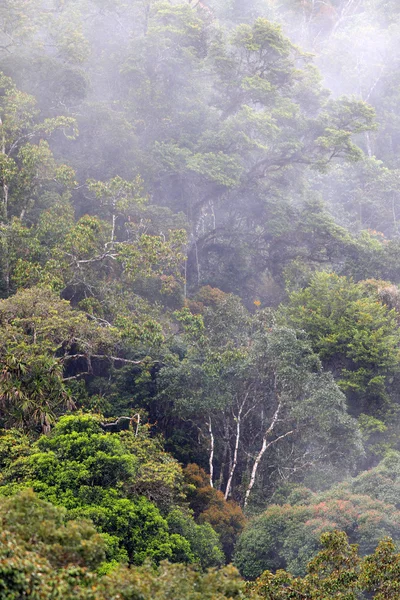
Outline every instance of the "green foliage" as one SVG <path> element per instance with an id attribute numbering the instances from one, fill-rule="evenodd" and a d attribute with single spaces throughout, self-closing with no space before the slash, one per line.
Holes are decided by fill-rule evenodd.
<path id="1" fill-rule="evenodd" d="M 47 431 L 56 415 L 74 406 L 65 385 L 64 370 L 69 351 L 80 354 L 79 349 L 84 353 L 104 350 L 113 346 L 118 338 L 113 331 L 104 329 L 87 319 L 83 313 L 72 310 L 69 302 L 60 300 L 47 287 L 21 291 L 11 299 L 1 301 L 0 316 L 2 331 L 2 346 L 1 350 L 3 365 L 0 387 L 0 399 L 2 407 L 2 420 L 9 426 L 17 425 L 30 429 L 40 426 Z"/>
<path id="2" fill-rule="evenodd" d="M 314 275 L 308 287 L 302 290 L 293 292 L 290 297 L 288 306 L 282 308 L 283 317 L 293 326 L 306 331 L 310 340 L 326 366 L 332 369 L 338 375 L 340 387 L 349 393 L 349 397 L 356 412 L 367 412 L 373 410 L 387 400 L 386 377 L 397 369 L 399 353 L 398 347 L 399 343 L 396 313 L 381 302 L 379 296 L 368 291 L 363 283 L 357 283 L 333 273 L 320 272 Z"/>
<path id="3" fill-rule="evenodd" d="M 56 570 L 42 557 L 35 553 L 27 551 L 19 546 L 5 534 L 0 533 L 0 554 L 1 558 L 0 575 L 0 590 L 2 597 L 6 600 L 11 600 L 28 595 L 34 600 L 54 599 L 71 594 L 78 598 L 86 599 L 93 598 L 93 595 L 87 594 L 85 589 L 87 584 L 91 582 L 90 578 L 86 576 L 85 572 L 74 566 L 69 569 Z M 81 593 L 78 589 L 80 583 L 84 584 Z"/>
<path id="4" fill-rule="evenodd" d="M 88 572 L 97 568 L 103 563 L 107 554 L 107 540 L 97 533 L 92 523 L 88 521 L 66 521 L 66 511 L 41 500 L 30 490 L 26 490 L 14 496 L 1 499 L 0 550 L 0 593 L 3 598 L 10 600 L 27 595 L 33 599 L 68 597 L 82 584 L 82 590 L 78 598 L 89 598 L 85 591 L 86 586 L 93 581 Z"/>
<path id="5" fill-rule="evenodd" d="M 233 480 L 239 492 L 232 497 L 240 502 L 248 498 L 256 479 L 250 482 L 252 465 L 246 460 L 246 456 L 257 456 L 263 446 L 266 434 L 265 449 L 283 468 L 292 469 L 294 463 L 285 461 L 285 447 L 293 462 L 302 461 L 301 453 L 311 446 L 313 471 L 325 472 L 328 481 L 340 464 L 342 469 L 362 453 L 360 441 L 355 429 L 355 424 L 346 413 L 344 398 L 330 376 L 322 372 L 319 360 L 306 340 L 292 330 L 269 326 L 267 315 L 261 313 L 252 317 L 234 297 L 206 289 L 192 307 L 192 312 L 201 310 L 203 314 L 193 314 L 186 308 L 177 315 L 181 323 L 186 344 L 185 353 L 178 364 L 162 368 L 159 375 L 160 399 L 172 406 L 172 414 L 181 415 L 194 420 L 206 440 L 210 435 L 210 427 L 215 439 L 215 449 L 222 457 L 219 484 L 229 498 Z M 256 469 L 257 481 L 261 498 L 270 486 L 276 474 L 265 468 L 260 456 Z M 236 464 L 232 471 L 227 468 L 227 452 L 236 453 Z M 275 430 L 274 416 L 277 410 L 280 417 Z M 296 448 L 292 448 L 292 439 L 296 439 Z M 327 468 L 328 459 L 330 474 Z"/>
<path id="6" fill-rule="evenodd" d="M 358 583 L 360 559 L 357 553 L 357 546 L 349 544 L 346 535 L 341 532 L 333 532 L 321 535 L 322 550 L 318 554 L 308 565 L 308 575 L 302 579 L 296 578 L 280 569 L 275 575 L 267 571 L 253 583 L 249 587 L 249 597 L 264 598 L 271 600 L 298 599 L 306 597 L 312 599 L 323 598 L 344 598 L 351 600 L 358 598 Z"/>
<path id="7" fill-rule="evenodd" d="M 122 598 L 126 600 L 143 599 L 143 600 L 175 598 L 179 595 L 190 600 L 210 599 L 215 600 L 230 600 L 244 598 L 244 585 L 234 568 L 228 566 L 218 571 L 214 570 L 204 573 L 184 565 L 171 565 L 165 562 L 156 569 L 150 565 L 138 567 L 112 569 L 111 573 L 102 577 L 74 566 L 59 569 L 55 569 L 40 553 L 28 551 L 0 533 L 0 554 L 1 558 L 0 573 L 0 593 L 5 600 L 12 600 L 27 595 L 34 600 L 65 598 L 76 598 L 80 600 L 109 600 L 113 598 Z"/>
<path id="8" fill-rule="evenodd" d="M 1 530 L 14 538 L 22 548 L 30 552 L 35 552 L 44 557 L 56 568 L 61 568 L 70 565 L 95 569 L 106 559 L 106 542 L 89 521 L 66 521 L 66 511 L 40 499 L 30 490 L 24 490 L 15 496 L 1 499 Z"/>
<path id="9" fill-rule="evenodd" d="M 224 555 L 221 550 L 220 539 L 217 532 L 208 522 L 201 525 L 196 524 L 191 517 L 178 510 L 174 510 L 169 514 L 167 519 L 170 531 L 178 534 L 185 538 L 189 542 L 194 561 L 199 563 L 204 569 L 212 566 L 224 564 Z"/>
<path id="10" fill-rule="evenodd" d="M 118 434 L 104 433 L 99 423 L 99 418 L 84 414 L 76 416 L 64 416 L 59 420 L 50 436 L 42 436 L 34 445 L 27 456 L 24 449 L 14 461 L 8 455 L 2 485 L 3 493 L 8 494 L 17 489 L 30 487 L 42 498 L 67 509 L 69 518 L 91 520 L 99 531 L 108 536 L 110 559 L 128 560 L 133 564 L 142 564 L 147 558 L 157 562 L 167 559 L 177 562 L 199 562 L 205 567 L 221 564 L 223 555 L 220 550 L 218 536 L 210 526 L 196 525 L 190 515 L 186 516 L 173 506 L 184 499 L 181 470 L 177 463 L 163 451 L 159 443 L 146 437 L 144 432 L 137 436 L 131 430 Z M 160 509 L 169 516 L 165 517 L 161 514 Z"/>
<path id="11" fill-rule="evenodd" d="M 218 571 L 210 571 L 204 574 L 181 565 L 170 565 L 163 563 L 156 571 L 152 571 L 148 568 L 144 567 L 127 571 L 121 570 L 115 572 L 105 579 L 100 589 L 104 590 L 105 598 L 113 598 L 119 596 L 125 600 L 130 600 L 136 598 L 163 600 L 176 598 L 178 595 L 189 600 L 200 600 L 207 599 L 211 600 L 238 599 L 243 598 L 244 585 L 237 576 L 237 572 L 230 566 Z"/>
<path id="12" fill-rule="evenodd" d="M 395 451 L 389 451 L 381 462 L 374 468 L 361 472 L 355 477 L 342 483 L 337 487 L 353 494 L 365 495 L 385 503 L 395 505 L 398 509 L 400 506 L 398 500 L 399 472 L 399 454 Z"/>
<path id="13" fill-rule="evenodd" d="M 346 532 L 351 542 L 358 545 L 363 555 L 372 551 L 382 538 L 390 536 L 397 542 L 400 538 L 400 516 L 395 506 L 362 494 L 367 492 L 355 486 L 352 492 L 340 486 L 322 494 L 312 494 L 294 504 L 272 505 L 262 514 L 249 522 L 237 544 L 234 562 L 241 572 L 246 578 L 255 579 L 266 569 L 272 570 L 287 569 L 294 575 L 304 575 L 308 561 L 318 552 L 320 534 L 338 529 Z"/>
<path id="14" fill-rule="evenodd" d="M 400 12 L 389 0 L 305 2 L 294 0 L 170 0 L 4 0 L 0 7 L 0 323 L 0 486 L 3 529 L 0 542 L 0 596 L 43 598 L 243 598 L 243 587 L 232 569 L 202 573 L 202 569 L 229 561 L 245 522 L 239 503 L 251 519 L 240 539 L 234 559 L 247 576 L 256 577 L 265 567 L 291 569 L 293 573 L 266 574 L 254 594 L 272 598 L 394 596 L 398 559 L 390 542 L 383 542 L 368 560 L 359 559 L 342 534 L 324 535 L 324 550 L 310 565 L 306 579 L 296 579 L 317 550 L 320 533 L 342 527 L 365 554 L 387 533 L 398 541 L 398 454 L 399 412 L 400 247 L 398 243 L 400 115 Z M 126 431 L 107 421 L 125 414 Z M 79 407 L 107 415 L 67 414 Z M 163 560 L 197 565 L 167 565 Z"/>
<path id="15" fill-rule="evenodd" d="M 358 554 L 357 546 L 349 543 L 346 535 L 342 532 L 335 531 L 321 536 L 322 549 L 314 559 L 308 564 L 307 575 L 303 578 L 296 578 L 281 569 L 275 575 L 268 571 L 247 587 L 247 597 L 259 599 L 264 598 L 270 600 L 300 599 L 306 597 L 310 599 L 331 598 L 345 598 L 349 600 L 372 597 L 377 600 L 381 600 L 398 597 L 398 580 L 399 556 L 396 552 L 394 542 L 389 539 L 383 540 L 377 547 L 374 553 L 361 559 Z"/>

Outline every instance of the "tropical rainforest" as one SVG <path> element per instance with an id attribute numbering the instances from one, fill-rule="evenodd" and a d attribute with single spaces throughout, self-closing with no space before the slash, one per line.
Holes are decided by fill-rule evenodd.
<path id="1" fill-rule="evenodd" d="M 400 3 L 389 0 L 0 0 L 0 600 L 236 600 L 400 599 Z"/>

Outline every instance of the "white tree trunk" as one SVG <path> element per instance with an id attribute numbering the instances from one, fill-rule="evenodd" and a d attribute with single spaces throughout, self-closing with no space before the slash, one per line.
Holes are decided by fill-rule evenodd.
<path id="1" fill-rule="evenodd" d="M 210 486 L 213 487 L 213 474 L 214 468 L 213 470 L 214 449 L 214 434 L 213 436 L 211 417 L 209 419 L 208 427 L 209 425 L 210 443 L 210 452 L 209 459 L 210 481 Z"/>
<path id="2" fill-rule="evenodd" d="M 225 492 L 225 499 L 229 499 L 228 498 L 230 494 L 233 477 L 236 469 L 237 463 L 239 444 L 240 440 L 241 426 L 241 422 L 242 412 L 245 404 L 248 397 L 248 392 L 245 398 L 239 408 L 237 417 L 236 418 L 236 429 L 235 446 L 233 460 Z"/>
<path id="3" fill-rule="evenodd" d="M 261 460 L 267 449 L 280 440 L 284 438 L 293 433 L 293 430 L 289 431 L 268 443 L 268 437 L 272 431 L 273 431 L 278 420 L 278 418 L 281 408 L 281 402 L 279 402 L 278 406 L 274 414 L 270 424 L 263 437 L 263 441 L 262 446 L 260 450 L 255 459 L 252 470 L 250 481 L 245 496 L 244 507 L 247 506 L 250 494 L 255 482 L 258 468 Z"/>
<path id="4" fill-rule="evenodd" d="M 7 220 L 8 210 L 8 185 L 6 180 L 4 177 L 3 182 L 3 216 L 5 220 Z M 6 142 L 5 131 L 3 123 L 1 117 L 0 117 L 1 147 L 1 154 L 6 157 Z"/>
<path id="5" fill-rule="evenodd" d="M 115 237 L 116 219 L 116 214 L 113 212 L 112 217 L 112 221 L 111 240 L 111 248 L 114 248 Z M 113 207 L 113 211 L 114 211 L 115 207 Z"/>
<path id="6" fill-rule="evenodd" d="M 233 462 L 230 472 L 225 492 L 225 499 L 228 499 L 230 493 L 233 476 L 236 469 L 239 444 L 240 435 L 241 417 L 239 412 L 236 423 L 237 425 L 235 443 Z"/>

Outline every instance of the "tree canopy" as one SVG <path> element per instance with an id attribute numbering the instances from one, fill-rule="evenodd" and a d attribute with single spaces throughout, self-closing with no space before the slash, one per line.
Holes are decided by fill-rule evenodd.
<path id="1" fill-rule="evenodd" d="M 0 594 L 5 599 L 77 598 L 96 600 L 297 598 L 397 598 L 398 591 L 400 373 L 400 196 L 399 173 L 400 131 L 400 11 L 395 0 L 281 0 L 2 0 L 0 12 Z"/>

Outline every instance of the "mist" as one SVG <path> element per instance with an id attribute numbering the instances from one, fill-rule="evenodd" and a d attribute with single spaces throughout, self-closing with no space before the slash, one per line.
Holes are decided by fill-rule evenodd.
<path id="1" fill-rule="evenodd" d="M 83 599 L 91 581 L 101 600 L 114 598 L 122 580 L 127 600 L 139 589 L 143 598 L 286 598 L 287 582 L 313 597 L 328 598 L 328 588 L 369 598 L 388 582 L 368 579 L 368 567 L 384 549 L 393 566 L 400 561 L 396 548 L 400 540 L 400 289 L 400 43 L 400 6 L 388 0 L 0 0 L 0 507 L 5 516 L 0 529 L 0 564 L 10 538 L 23 582 L 13 598 L 29 587 L 42 568 L 45 599 L 58 584 L 65 594 L 72 592 L 69 568 L 81 569 L 75 587 Z M 332 550 L 335 561 L 346 555 L 351 566 L 351 589 L 330 574 L 318 583 L 312 577 Z M 155 591 L 158 574 L 165 582 Z"/>

